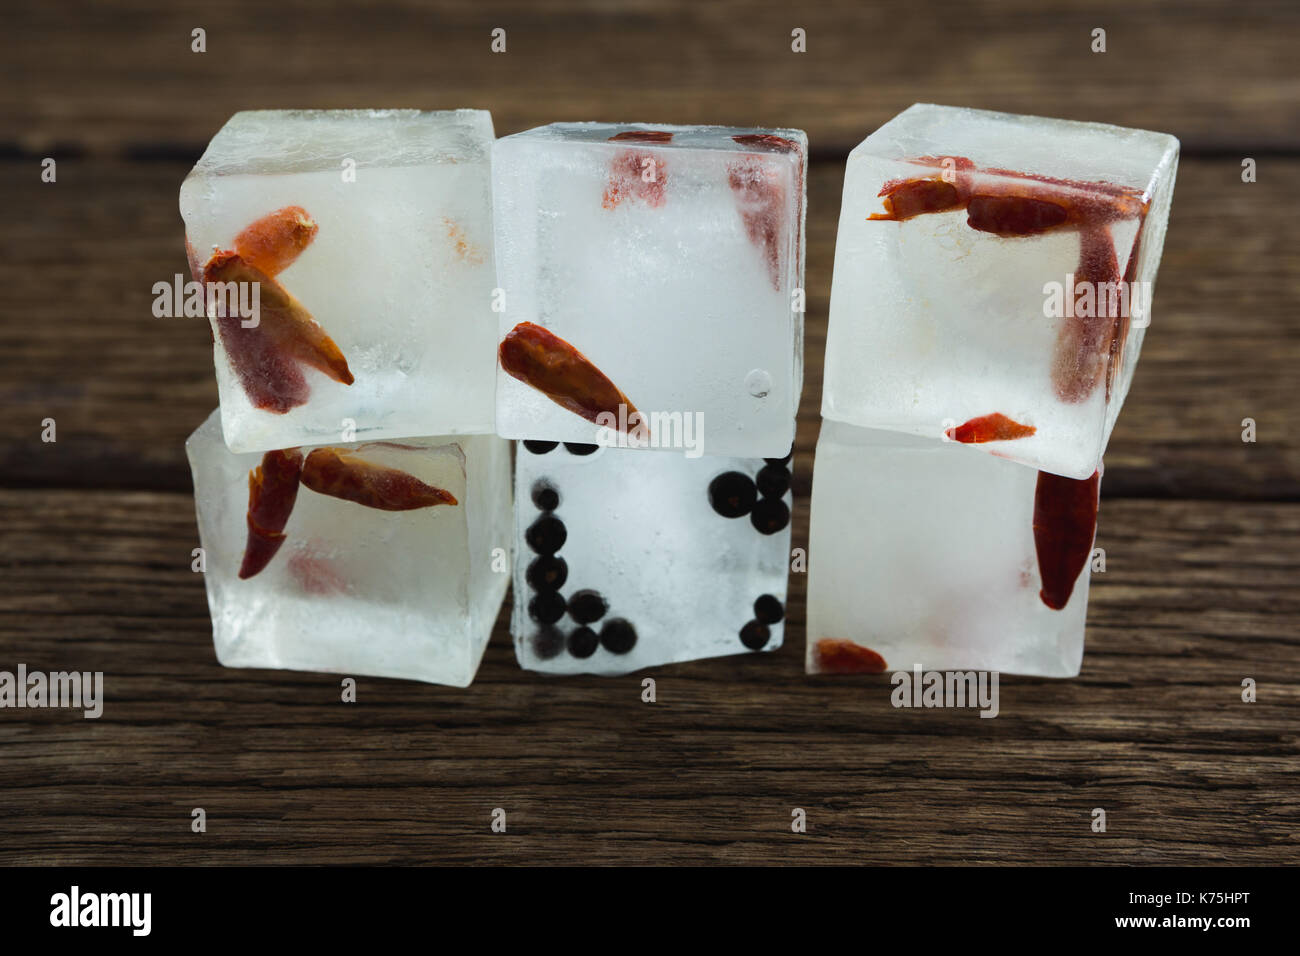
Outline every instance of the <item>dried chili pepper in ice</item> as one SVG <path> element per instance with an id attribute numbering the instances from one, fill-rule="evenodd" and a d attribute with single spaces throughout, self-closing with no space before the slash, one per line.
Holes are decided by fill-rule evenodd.
<path id="1" fill-rule="evenodd" d="M 922 214 L 966 208 L 969 228 L 1005 237 L 1037 236 L 1054 228 L 1096 226 L 1141 216 L 1150 203 L 1143 191 L 1104 182 L 1075 181 L 1001 169 L 977 170 L 974 163 L 966 157 L 921 157 L 909 162 L 939 168 L 921 176 L 885 181 L 879 193 L 887 212 L 868 215 L 869 220 L 903 221 Z"/>
<path id="2" fill-rule="evenodd" d="M 947 430 L 946 434 L 949 439 L 963 443 L 982 443 L 992 441 L 1012 440 L 1032 436 L 1036 431 L 1035 427 L 1020 423 L 1000 413 L 993 413 L 988 415 L 973 418 L 953 428 Z"/>
<path id="3" fill-rule="evenodd" d="M 449 491 L 426 484 L 407 472 L 370 462 L 353 450 L 323 446 L 310 452 L 303 467 L 301 481 L 303 485 L 315 492 L 353 502 L 367 507 L 388 511 L 404 511 L 440 505 L 457 505 L 458 501 Z"/>
<path id="4" fill-rule="evenodd" d="M 784 225 L 786 202 L 785 188 L 776 171 L 767 168 L 760 156 L 751 156 L 728 166 L 729 184 L 735 196 L 749 239 L 762 251 L 774 289 L 781 291 L 782 255 L 779 241 Z M 759 153 L 789 153 L 801 157 L 796 173 L 794 214 L 796 225 L 802 221 L 802 213 L 804 167 L 800 145 L 792 140 L 771 134 L 745 134 L 731 137 L 738 144 Z M 795 261 L 799 261 L 801 252 L 796 228 Z"/>
<path id="5" fill-rule="evenodd" d="M 633 129 L 621 132 L 608 138 L 608 142 L 615 142 L 630 141 L 662 144 L 671 142 L 674 134 L 670 131 Z"/>
<path id="6" fill-rule="evenodd" d="M 242 579 L 251 578 L 265 568 L 276 554 L 285 540 L 283 530 L 292 512 L 296 498 L 303 461 L 302 453 L 297 448 L 265 452 L 260 465 L 249 472 L 249 504 L 247 514 L 248 533 L 246 546 L 238 576 Z"/>
<path id="7" fill-rule="evenodd" d="M 500 364 L 508 374 L 540 391 L 559 405 L 595 424 L 602 413 L 612 414 L 617 422 L 639 428 L 632 416 L 641 417 L 627 397 L 588 359 L 572 345 L 544 328 L 531 322 L 523 322 L 506 334 L 499 347 Z M 625 409 L 620 416 L 620 406 Z"/>
<path id="8" fill-rule="evenodd" d="M 792 140 L 772 134 L 743 134 L 732 137 L 733 141 L 746 148 L 760 151 L 798 153 L 800 149 L 799 144 Z"/>
<path id="9" fill-rule="evenodd" d="M 1063 609 L 1068 603 L 1077 579 L 1090 557 L 1095 537 L 1099 490 L 1099 471 L 1086 479 L 1072 479 L 1040 471 L 1038 476 L 1033 513 L 1033 530 L 1042 589 L 1039 596 L 1048 607 L 1057 610 Z"/>
<path id="10" fill-rule="evenodd" d="M 306 401 L 309 390 L 295 363 L 305 364 L 348 386 L 354 381 L 342 352 L 310 314 L 282 285 L 262 271 L 250 265 L 234 252 L 222 251 L 214 254 L 204 268 L 204 282 L 210 283 L 258 284 L 260 299 L 256 325 L 244 328 L 242 316 L 229 314 L 223 302 L 210 299 L 209 306 L 231 364 L 250 399 L 256 407 L 282 414 Z"/>
<path id="11" fill-rule="evenodd" d="M 1067 318 L 1059 332 L 1052 368 L 1052 382 L 1058 396 L 1068 402 L 1079 402 L 1086 399 L 1107 374 L 1112 358 L 1112 343 L 1120 330 L 1116 323 L 1120 312 L 1111 315 L 1106 296 L 1098 292 L 1121 279 L 1113 242 L 1106 227 L 1089 227 L 1081 230 L 1081 254 L 1075 277 L 1075 288 L 1066 291 L 1073 301 L 1083 289 L 1091 288 L 1095 304 L 1091 315 L 1077 315 Z"/>
<path id="12" fill-rule="evenodd" d="M 827 638 L 823 638 L 817 641 L 814 651 L 817 672 L 830 673 L 883 673 L 887 668 L 885 660 L 877 652 L 848 640 Z"/>
<path id="13" fill-rule="evenodd" d="M 287 206 L 261 217 L 239 233 L 233 241 L 233 249 L 246 263 L 270 276 L 274 276 L 289 266 L 314 239 L 318 231 L 318 226 L 309 214 L 300 206 Z"/>
<path id="14" fill-rule="evenodd" d="M 786 189 L 778 171 L 759 157 L 753 156 L 728 164 L 728 181 L 750 242 L 760 250 L 771 282 L 776 292 L 781 290 L 782 256 L 781 240 L 785 223 Z"/>
<path id="15" fill-rule="evenodd" d="M 656 154 L 634 150 L 623 150 L 611 159 L 608 182 L 602 196 L 602 208 L 613 209 L 626 199 L 635 198 L 653 209 L 663 206 L 666 200 L 666 165 L 663 159 Z"/>
<path id="16" fill-rule="evenodd" d="M 1137 244 L 1151 199 L 1140 190 L 1109 183 L 1067 180 L 1001 169 L 976 170 L 973 162 L 966 157 L 921 157 L 910 162 L 931 167 L 944 166 L 921 176 L 890 180 L 879 190 L 886 212 L 869 215 L 868 220 L 904 221 L 923 214 L 965 209 L 969 228 L 1006 238 L 1038 235 L 1061 228 L 1080 231 L 1081 251 L 1075 279 L 1098 290 L 1120 279 L 1110 224 L 1125 220 L 1138 220 L 1138 236 L 1124 276 L 1130 282 L 1135 271 Z M 1061 328 L 1052 365 L 1052 379 L 1057 396 L 1066 403 L 1085 402 L 1104 378 L 1109 396 L 1128 330 L 1128 317 L 1111 308 L 1112 298 L 1097 293 L 1099 316 L 1068 316 Z"/>

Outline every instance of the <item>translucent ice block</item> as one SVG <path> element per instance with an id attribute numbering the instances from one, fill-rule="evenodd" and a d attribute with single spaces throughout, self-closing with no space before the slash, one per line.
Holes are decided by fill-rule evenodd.
<path id="1" fill-rule="evenodd" d="M 813 488 L 809 552 L 807 668 L 810 673 L 843 669 L 884 670 L 994 670 L 1008 673 L 1064 677 L 1077 675 L 1082 657 L 1098 480 L 1076 480 L 1044 473 L 963 446 L 825 421 L 818 441 Z"/>
<path id="2" fill-rule="evenodd" d="M 1118 127 L 919 104 L 898 115 L 853 150 L 847 165 L 837 243 L 826 355 L 823 416 L 841 422 L 938 438 L 944 433 L 1037 468 L 1081 479 L 1095 471 L 1129 387 L 1150 312 L 1150 296 L 1161 255 L 1176 171 L 1179 142 L 1169 135 Z"/>
<path id="3" fill-rule="evenodd" d="M 237 112 L 217 134 L 181 187 L 180 204 L 194 269 L 203 270 L 216 250 L 234 251 L 264 267 L 265 282 L 246 269 L 227 270 L 224 279 L 262 283 L 263 327 L 247 330 L 238 321 L 213 319 L 215 361 L 225 439 L 233 450 L 243 452 L 338 440 L 349 421 L 360 439 L 493 432 L 496 319 L 490 306 L 495 280 L 490 200 L 491 117 L 485 111 L 337 110 Z M 311 320 L 294 322 L 266 311 L 276 284 L 297 300 L 341 354 L 347 366 L 322 364 L 298 334 Z"/>
<path id="4" fill-rule="evenodd" d="M 597 440 L 598 414 L 622 403 L 650 418 L 649 447 L 679 446 L 672 418 L 661 424 L 654 416 L 701 416 L 704 454 L 752 457 L 782 455 L 791 446 L 802 379 L 802 294 L 806 135 L 800 131 L 561 122 L 497 140 L 493 156 L 498 278 L 506 299 L 499 326 L 503 342 L 497 388 L 497 430 L 506 437 L 590 443 Z M 513 331 L 539 325 L 530 343 L 510 338 Z"/>
<path id="5" fill-rule="evenodd" d="M 301 485 L 295 473 L 277 481 L 276 453 L 233 454 L 223 441 L 216 411 L 187 441 L 217 656 L 225 666 L 295 669 L 402 678 L 466 687 L 472 680 L 507 588 L 511 542 L 510 445 L 495 436 L 440 437 L 329 446 L 317 466 L 310 447 L 300 449 L 306 460 Z M 429 504 L 409 510 L 382 510 L 378 505 L 409 504 L 414 481 L 450 493 L 456 503 Z M 256 533 L 250 529 L 250 471 L 263 467 Z M 289 516 L 279 545 L 269 516 L 288 489 Z M 353 467 L 339 476 L 330 463 L 342 460 Z M 357 474 L 375 476 L 358 488 Z"/>
<path id="6" fill-rule="evenodd" d="M 516 561 L 512 626 L 518 659 L 524 668 L 555 673 L 619 674 L 670 662 L 774 649 L 782 643 L 790 546 L 789 462 L 638 453 L 624 449 L 525 441 L 518 446 L 516 476 Z"/>

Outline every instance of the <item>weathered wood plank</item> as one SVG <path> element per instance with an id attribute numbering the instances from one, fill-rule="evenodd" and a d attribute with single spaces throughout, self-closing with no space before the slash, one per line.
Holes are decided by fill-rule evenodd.
<path id="1" fill-rule="evenodd" d="M 0 710 L 0 864 L 433 862 L 454 863 L 1288 863 L 1300 852 L 1300 440 L 1295 437 L 1300 257 L 1292 187 L 1300 167 L 1300 78 L 1290 69 L 1300 10 L 1291 0 L 1125 2 L 913 0 L 904 11 L 848 0 L 784 11 L 743 0 L 558 0 L 554 3 L 384 0 L 358 8 L 304 0 L 184 8 L 141 0 L 27 5 L 8 13 L 0 42 L 0 272 L 0 668 L 104 670 L 109 701 L 98 722 L 67 711 Z M 1094 578 L 1084 674 L 1070 682 L 1003 678 L 1000 716 L 892 709 L 884 679 L 819 680 L 802 675 L 804 576 L 793 576 L 786 646 L 774 653 L 656 669 L 659 703 L 640 703 L 640 678 L 548 680 L 518 670 L 502 615 L 476 685 L 464 690 L 361 678 L 359 704 L 340 704 L 337 676 L 223 669 L 215 663 L 202 581 L 188 569 L 196 536 L 182 441 L 217 402 L 204 323 L 151 317 L 152 284 L 184 268 L 175 193 L 189 165 L 232 111 L 245 108 L 378 106 L 491 108 L 501 134 L 560 119 L 625 119 L 800 126 L 811 134 L 807 374 L 796 452 L 795 544 L 804 545 L 843 154 L 873 128 L 915 100 L 962 104 L 1162 129 L 1183 138 L 1184 156 L 1152 331 L 1108 457 L 1099 535 L 1109 569 Z M 59 157 L 58 184 L 40 184 L 38 160 Z M 1260 158 L 1259 183 L 1239 182 L 1244 155 Z M 489 30 L 507 28 L 509 53 L 489 53 Z M 808 835 L 789 832 L 794 806 L 809 811 Z M 508 810 L 509 833 L 489 833 L 492 808 Z M 808 30 L 808 54 L 788 51 L 793 27 Z M 1242 678 L 1259 680 L 1259 703 L 1240 702 Z M 191 29 L 207 29 L 208 54 L 189 52 Z M 208 811 L 208 834 L 190 833 L 190 810 Z M 1107 29 L 1108 53 L 1088 51 L 1093 28 Z M 58 443 L 39 441 L 43 418 L 58 420 Z M 1258 443 L 1240 442 L 1242 418 L 1258 421 Z M 1096 806 L 1108 810 L 1108 833 L 1088 829 Z"/>
<path id="2" fill-rule="evenodd" d="M 619 679 L 545 679 L 518 670 L 501 620 L 476 684 L 466 690 L 362 678 L 358 704 L 341 704 L 337 676 L 221 669 L 213 657 L 202 581 L 188 569 L 195 534 L 190 499 L 181 493 L 0 491 L 0 668 L 104 670 L 108 704 L 97 722 L 66 711 L 4 711 L 0 719 L 1 862 L 46 864 L 422 862 L 573 863 L 1279 863 L 1294 860 L 1300 845 L 1300 600 L 1300 505 L 1104 500 L 1098 542 L 1108 551 L 1108 571 L 1095 577 L 1084 673 L 1070 682 L 1004 677 L 999 718 L 981 721 L 974 712 L 893 710 L 885 678 L 823 679 L 802 675 L 803 581 L 796 574 L 787 645 L 775 653 L 677 665 L 656 670 L 658 704 L 642 704 L 639 674 Z M 508 811 L 509 833 L 492 835 L 488 817 L 495 806 Z M 788 830 L 793 806 L 809 811 L 808 835 Z M 796 502 L 796 542 L 806 542 L 807 500 Z M 1239 701 L 1244 677 L 1259 680 L 1259 703 Z M 207 834 L 188 830 L 193 807 L 208 811 Z M 1090 832 L 1091 810 L 1107 809 L 1107 833 Z"/>
<path id="3" fill-rule="evenodd" d="M 216 404 L 208 331 L 203 320 L 153 318 L 151 285 L 185 269 L 176 192 L 187 165 L 85 159 L 62 164 L 57 184 L 40 184 L 34 163 L 0 162 L 0 173 L 12 184 L 6 224 L 0 231 L 0 278 L 10 319 L 0 327 L 0 484 L 188 489 L 182 441 Z M 1300 435 L 1291 426 L 1299 410 L 1294 383 L 1300 355 L 1294 320 L 1300 309 L 1300 223 L 1292 213 L 1291 187 L 1300 175 L 1300 159 L 1265 160 L 1255 185 L 1241 184 L 1235 160 L 1187 160 L 1182 165 L 1151 327 L 1133 389 L 1111 442 L 1106 483 L 1108 494 L 1265 499 L 1300 498 Z M 843 170 L 839 163 L 816 163 L 810 176 L 806 374 L 798 448 L 809 454 L 816 439 L 828 303 Z M 40 422 L 50 416 L 58 422 L 58 443 L 40 443 Z M 1241 421 L 1248 416 L 1258 421 L 1258 443 L 1242 444 Z"/>
<path id="4" fill-rule="evenodd" d="M 806 129 L 820 154 L 842 156 L 869 131 L 911 102 L 936 102 L 1111 122 L 1172 132 L 1194 149 L 1274 150 L 1300 147 L 1300 92 L 1294 72 L 1279 68 L 1291 60 L 1300 11 L 1290 0 L 1220 2 L 1069 0 L 1045 6 L 1035 0 L 1008 0 L 975 6 L 961 0 L 918 0 L 899 6 L 843 0 L 788 9 L 741 0 L 667 0 L 622 4 L 600 0 L 561 0 L 553 3 L 391 0 L 353 6 L 297 0 L 240 0 L 199 8 L 141 0 L 21 5 L 7 15 L 0 61 L 0 112 L 9 146 L 45 155 L 54 145 L 101 151 L 201 146 L 236 109 L 286 107 L 479 107 L 492 109 L 501 133 L 561 119 L 647 120 L 795 126 Z M 507 53 L 491 53 L 491 30 L 507 30 Z M 191 53 L 191 30 L 205 28 L 207 53 Z M 793 28 L 807 31 L 807 53 L 791 52 Z M 1106 53 L 1092 53 L 1092 30 L 1107 30 Z"/>

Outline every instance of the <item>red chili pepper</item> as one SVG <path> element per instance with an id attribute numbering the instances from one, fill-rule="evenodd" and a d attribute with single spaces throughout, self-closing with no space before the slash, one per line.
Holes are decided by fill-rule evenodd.
<path id="1" fill-rule="evenodd" d="M 247 580 L 262 571 L 277 553 L 285 539 L 283 532 L 295 503 L 304 458 L 297 448 L 265 452 L 260 465 L 249 473 L 249 504 L 247 514 L 248 533 L 245 550 L 238 576 Z"/>
<path id="2" fill-rule="evenodd" d="M 249 225 L 236 236 L 233 242 L 233 249 L 245 262 L 269 276 L 274 276 L 288 267 L 315 238 L 319 227 L 301 206 L 287 206 L 264 216 Z"/>
<path id="3" fill-rule="evenodd" d="M 824 638 L 817 641 L 815 648 L 815 666 L 819 672 L 851 674 L 858 673 L 881 673 L 887 670 L 886 662 L 877 652 L 848 640 Z"/>
<path id="4" fill-rule="evenodd" d="M 247 263 L 235 252 L 223 251 L 214 254 L 204 269 L 204 281 L 210 283 L 258 283 L 260 302 L 257 326 L 244 328 L 240 316 L 216 311 L 216 321 L 224 347 L 238 378 L 255 407 L 282 414 L 306 401 L 309 393 L 306 381 L 294 363 L 307 364 L 346 386 L 354 381 L 342 352 L 303 306 L 276 280 Z"/>
<path id="5" fill-rule="evenodd" d="M 300 368 L 292 359 L 281 352 L 270 338 L 251 329 L 240 328 L 238 318 L 218 318 L 218 328 L 224 349 L 238 380 L 254 407 L 277 414 L 283 414 L 306 403 L 310 394 L 310 389 Z"/>
<path id="6" fill-rule="evenodd" d="M 887 183 L 881 193 L 886 212 L 869 215 L 868 220 L 904 221 L 923 214 L 946 211 L 962 207 L 965 200 L 956 186 L 940 179 L 923 179 L 919 180 L 898 182 L 895 186 Z"/>
<path id="7" fill-rule="evenodd" d="M 968 174 L 974 167 L 974 163 L 966 157 L 952 157 L 944 158 L 924 156 L 910 161 L 918 165 L 945 167 L 922 176 L 889 180 L 884 183 L 878 194 L 887 212 L 868 215 L 868 220 L 904 221 L 919 215 L 964 207 L 969 199 L 971 178 Z"/>
<path id="8" fill-rule="evenodd" d="M 784 188 L 773 180 L 771 189 L 766 190 L 758 204 L 764 211 L 756 216 L 753 212 L 746 216 L 746 180 L 758 178 L 742 172 L 737 183 L 736 167 L 729 167 L 730 184 L 737 197 L 749 237 L 763 252 L 767 261 L 774 288 L 780 292 L 780 252 L 776 240 L 779 233 L 784 205 Z M 793 153 L 800 157 L 796 174 L 794 222 L 799 223 L 803 220 L 804 162 L 800 145 L 792 140 L 772 134 L 744 134 L 731 137 L 738 144 L 754 151 L 773 153 Z M 801 256 L 800 237 L 796 235 L 794 258 L 799 263 Z M 743 171 L 746 164 L 737 164 Z"/>
<path id="9" fill-rule="evenodd" d="M 1087 479 L 1072 479 L 1039 471 L 1033 514 L 1033 529 L 1041 583 L 1040 598 L 1050 609 L 1061 610 L 1068 604 L 1077 578 L 1089 559 L 1094 544 L 1099 497 L 1099 471 Z"/>
<path id="10" fill-rule="evenodd" d="M 1036 235 L 1060 226 L 1080 227 L 1136 218 L 1149 206 L 1149 198 L 1140 190 L 1109 183 L 1068 180 L 1003 169 L 979 169 L 966 157 L 926 157 L 908 161 L 928 167 L 945 166 L 921 176 L 888 180 L 879 192 L 887 213 L 867 216 L 871 220 L 900 220 L 928 212 L 967 208 L 970 228 L 1006 236 Z"/>
<path id="11" fill-rule="evenodd" d="M 787 152 L 798 153 L 800 149 L 799 144 L 792 140 L 771 134 L 744 134 L 731 137 L 733 141 L 749 149 L 761 150 L 773 152 Z"/>
<path id="12" fill-rule="evenodd" d="M 589 421 L 599 424 L 598 417 L 603 413 L 611 413 L 616 421 L 637 429 L 645 425 L 633 423 L 633 416 L 641 417 L 634 405 L 596 366 L 572 345 L 544 328 L 531 322 L 516 324 L 499 345 L 499 357 L 502 368 L 513 377 L 540 391 L 553 401 Z M 626 409 L 620 417 L 620 405 Z"/>
<path id="13" fill-rule="evenodd" d="M 602 197 L 602 207 L 612 209 L 628 198 L 635 198 L 653 209 L 663 206 L 666 200 L 666 165 L 663 159 L 652 153 L 630 150 L 618 152 L 611 162 L 608 182 Z"/>
<path id="14" fill-rule="evenodd" d="M 1113 241 L 1106 226 L 1116 221 L 1137 218 L 1140 232 L 1151 200 L 1143 191 L 1110 183 L 1066 180 L 1001 169 L 985 169 L 977 182 L 974 163 L 966 157 L 952 157 L 946 169 L 914 178 L 889 180 L 880 191 L 886 213 L 868 215 L 869 220 L 903 221 L 922 214 L 966 208 L 969 228 L 1003 237 L 1035 236 L 1059 228 L 1077 228 L 1081 235 L 1081 255 L 1075 278 L 1080 282 L 1107 283 L 1119 280 Z M 1059 399 L 1071 403 L 1084 402 L 1104 377 L 1108 400 L 1128 327 L 1127 317 L 1105 313 L 1092 317 L 1066 317 L 1053 361 L 1053 383 Z M 911 161 L 928 167 L 944 164 L 939 157 L 922 157 Z M 1126 278 L 1136 269 L 1136 253 L 1130 257 Z"/>
<path id="15" fill-rule="evenodd" d="M 405 471 L 368 462 L 354 451 L 332 447 L 321 447 L 310 452 L 302 469 L 301 483 L 313 491 L 384 511 L 405 511 L 440 505 L 457 505 L 458 501 L 449 491 L 426 484 Z"/>
<path id="16" fill-rule="evenodd" d="M 963 443 L 982 443 L 992 441 L 1012 440 L 1030 436 L 1036 433 L 1036 427 L 1022 424 L 1000 413 L 993 413 L 972 419 L 947 431 L 947 436 L 952 440 Z"/>
<path id="17" fill-rule="evenodd" d="M 1022 237 L 1040 234 L 1066 223 L 1070 218 L 1070 209 L 1059 203 L 1027 196 L 981 195 L 971 195 L 967 206 L 969 227 L 978 231 L 987 232 L 1003 237 Z"/>
<path id="18" fill-rule="evenodd" d="M 761 252 L 773 287 L 777 291 L 781 291 L 782 256 L 781 235 L 785 217 L 786 192 L 777 172 L 759 157 L 755 156 L 728 164 L 728 180 L 749 239 Z"/>
<path id="19" fill-rule="evenodd" d="M 1076 287 L 1066 292 L 1075 301 L 1082 287 L 1090 286 L 1094 294 L 1093 315 L 1065 316 L 1058 335 L 1052 370 L 1052 381 L 1057 395 L 1062 401 L 1073 403 L 1085 401 L 1107 374 L 1112 357 L 1112 342 L 1119 333 L 1119 310 L 1113 316 L 1109 311 L 1109 297 L 1103 293 L 1108 283 L 1113 289 L 1120 278 L 1113 240 L 1106 226 L 1094 226 L 1081 230 L 1081 254 L 1075 277 Z"/>
<path id="20" fill-rule="evenodd" d="M 635 129 L 621 132 L 610 137 L 608 141 L 612 142 L 631 141 L 653 143 L 670 143 L 674 134 L 670 131 L 644 130 Z"/>

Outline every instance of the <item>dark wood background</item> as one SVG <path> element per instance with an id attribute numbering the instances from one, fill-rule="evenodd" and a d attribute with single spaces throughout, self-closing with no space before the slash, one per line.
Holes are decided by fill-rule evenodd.
<path id="1" fill-rule="evenodd" d="M 429 862 L 558 863 L 1281 863 L 1300 849 L 1300 444 L 1295 431 L 1300 358 L 1300 80 L 1294 64 L 1300 4 L 1278 2 L 915 0 L 888 8 L 855 0 L 789 9 L 738 0 L 377 3 L 355 7 L 317 0 L 186 5 L 123 1 L 24 5 L 7 12 L 0 50 L 0 303 L 0 668 L 104 670 L 108 702 L 98 722 L 67 711 L 0 710 L 0 864 Z M 805 543 L 827 306 L 844 155 L 873 128 L 916 100 L 1145 126 L 1179 135 L 1184 149 L 1151 331 L 1109 454 L 1098 538 L 1109 567 L 1094 579 L 1083 675 L 1072 681 L 1004 678 L 1001 716 L 891 709 L 885 679 L 811 679 L 802 673 L 804 579 L 794 575 L 786 645 L 777 653 L 660 668 L 657 705 L 640 703 L 640 678 L 550 680 L 518 670 L 502 617 L 476 683 L 467 690 L 361 678 L 357 705 L 341 705 L 336 676 L 222 669 L 214 660 L 202 580 L 188 568 L 197 539 L 182 441 L 217 402 L 205 325 L 151 317 L 152 284 L 184 269 L 177 187 L 205 143 L 233 111 L 257 106 L 490 108 L 500 135 L 563 118 L 798 126 L 810 133 L 807 377 L 796 456 L 796 544 Z M 489 53 L 490 30 L 507 29 L 508 53 Z M 791 808 L 807 809 L 808 833 L 790 833 Z M 39 181 L 44 156 L 58 159 L 57 184 Z M 1092 28 L 1107 29 L 1107 53 L 1089 52 Z M 1258 160 L 1258 183 L 1241 183 L 1242 158 Z M 494 807 L 507 809 L 508 833 L 489 832 Z M 792 28 L 806 28 L 808 53 L 790 52 Z M 189 52 L 192 28 L 207 30 L 207 53 Z M 43 418 L 57 419 L 58 443 L 39 441 Z M 1240 682 L 1258 681 L 1258 703 L 1240 702 Z M 1107 809 L 1107 833 L 1090 831 L 1092 808 Z M 194 807 L 207 810 L 207 833 L 190 832 Z M 1258 442 L 1240 441 L 1244 417 L 1258 422 Z"/>

